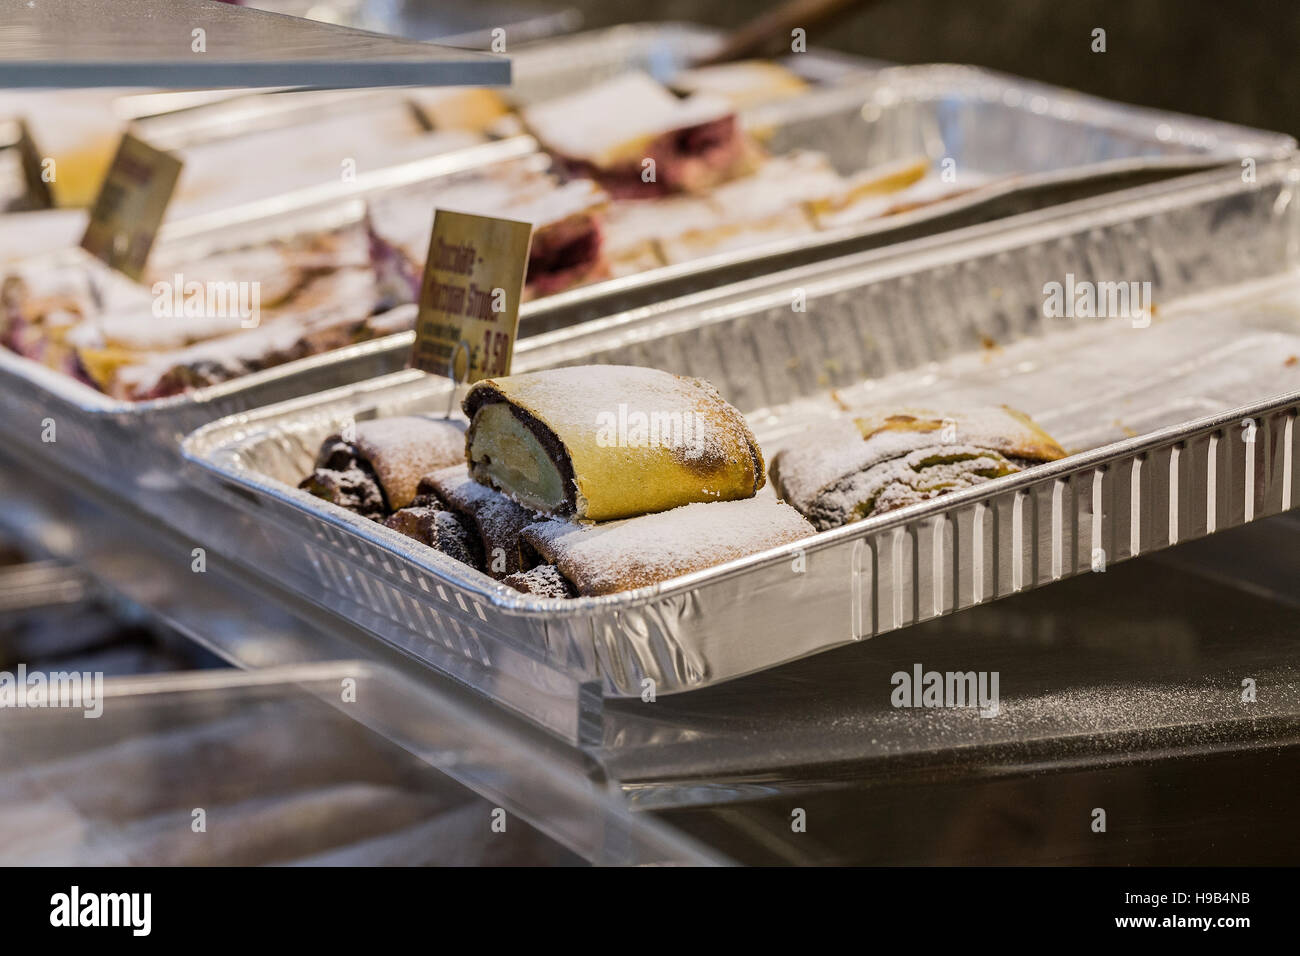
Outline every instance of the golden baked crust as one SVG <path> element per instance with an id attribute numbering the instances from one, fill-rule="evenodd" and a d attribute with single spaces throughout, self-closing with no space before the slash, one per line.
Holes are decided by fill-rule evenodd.
<path id="1" fill-rule="evenodd" d="M 592 521 L 612 520 L 665 510 L 693 502 L 722 501 L 752 497 L 766 480 L 762 454 L 742 415 L 707 382 L 652 369 L 626 366 L 581 366 L 480 381 L 470 390 L 463 405 L 471 420 L 468 441 L 471 475 L 536 509 Z M 495 403 L 508 403 L 517 420 L 538 437 L 529 454 L 548 454 L 551 462 L 535 464 L 556 467 L 567 483 L 567 501 L 559 504 L 529 498 L 526 491 L 501 478 L 503 468 L 487 459 L 491 436 L 479 437 L 483 409 Z M 502 428 L 499 414 L 487 427 Z"/>

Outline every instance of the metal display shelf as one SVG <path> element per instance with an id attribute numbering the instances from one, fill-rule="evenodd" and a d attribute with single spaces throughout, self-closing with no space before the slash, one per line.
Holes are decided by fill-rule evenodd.
<path id="1" fill-rule="evenodd" d="M 0 87 L 60 87 L 145 86 L 159 88 L 295 86 L 344 87 L 421 85 L 507 85 L 511 79 L 509 59 L 208 0 L 0 0 Z"/>
<path id="2" fill-rule="evenodd" d="M 999 862 L 1180 862 L 1205 852 L 1207 815 L 1260 837 L 1246 841 L 1253 862 L 1282 862 L 1291 824 L 1268 795 L 1220 785 L 1235 774 L 1202 772 L 1244 761 L 1278 788 L 1293 785 L 1300 735 L 1293 564 L 1300 519 L 1294 512 L 1038 592 L 1034 592 L 700 692 L 648 701 L 592 702 L 578 741 L 563 741 L 433 671 L 414 672 L 359 628 L 292 597 L 274 582 L 208 553 L 203 574 L 193 571 L 195 541 L 58 469 L 44 469 L 38 482 L 29 464 L 0 452 L 0 526 L 34 550 L 78 563 L 93 581 L 123 595 L 235 665 L 271 676 L 288 668 L 315 675 L 299 685 L 586 859 L 597 862 L 979 863 L 990 850 L 969 833 L 1000 832 Z M 889 675 L 919 662 L 929 669 L 989 669 L 1001 672 L 1001 716 L 985 720 L 973 712 L 894 709 Z M 1068 826 L 1080 786 L 1087 806 L 1125 805 L 1124 842 L 1089 841 L 1090 830 Z M 357 679 L 357 701 L 342 705 L 334 693 L 340 675 Z M 805 835 L 790 829 L 791 808 L 805 808 L 813 824 Z M 1240 701 L 1241 677 L 1258 681 L 1258 701 Z M 968 834 L 956 843 L 921 838 L 927 831 Z"/>
<path id="3" fill-rule="evenodd" d="M 157 523 L 132 505 L 95 491 L 65 472 L 51 469 L 37 480 L 27 465 L 0 453 L 0 528 L 33 553 L 75 563 L 91 580 L 241 669 L 272 675 L 290 670 L 316 676 L 297 681 L 298 685 L 591 863 L 620 865 L 663 864 L 715 865 L 730 862 L 648 814 L 633 811 L 590 758 L 451 681 L 431 672 L 417 678 L 401 671 L 395 655 L 376 654 L 376 644 L 348 622 L 306 606 L 267 580 L 225 563 L 218 554 L 207 552 L 196 572 L 196 542 Z M 343 702 L 338 694 L 340 674 L 356 681 L 355 699 Z"/>

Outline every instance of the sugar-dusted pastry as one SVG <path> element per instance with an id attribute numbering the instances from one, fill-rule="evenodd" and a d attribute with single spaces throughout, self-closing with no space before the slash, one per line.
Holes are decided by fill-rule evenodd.
<path id="1" fill-rule="evenodd" d="M 735 109 L 745 109 L 763 103 L 784 99 L 804 93 L 810 88 L 808 82 L 786 67 L 768 60 L 741 60 L 687 69 L 674 75 L 670 84 L 674 90 L 684 94 L 709 94 L 725 98 Z"/>
<path id="2" fill-rule="evenodd" d="M 521 113 L 525 124 L 546 149 L 562 159 L 575 172 L 593 176 L 615 196 L 650 196 L 677 191 L 701 191 L 740 173 L 755 161 L 756 149 L 741 130 L 733 108 L 724 97 L 704 94 L 679 98 L 644 73 L 630 72 L 574 93 L 525 108 Z"/>
<path id="3" fill-rule="evenodd" d="M 934 178 L 933 182 L 924 182 L 931 165 L 927 157 L 917 156 L 866 169 L 845 177 L 839 189 L 832 194 L 814 198 L 809 203 L 810 211 L 820 229 L 831 228 L 858 222 L 890 213 L 914 191 L 924 187 L 930 191 L 949 192 L 954 188 Z"/>
<path id="4" fill-rule="evenodd" d="M 559 598 L 577 597 L 577 591 L 554 565 L 542 564 L 525 571 L 517 572 L 502 579 L 502 583 L 522 592 L 542 597 Z"/>
<path id="5" fill-rule="evenodd" d="M 431 472 L 422 479 L 419 488 L 421 496 L 432 494 L 460 517 L 466 526 L 476 534 L 482 557 L 479 567 L 494 577 L 501 578 L 532 567 L 531 554 L 523 545 L 521 535 L 523 528 L 536 521 L 538 516 L 500 493 L 471 480 L 465 466 L 461 464 Z"/>
<path id="6" fill-rule="evenodd" d="M 870 410 L 800 434 L 774 457 L 770 474 L 778 494 L 800 511 L 822 531 L 1010 474 L 1030 465 L 1063 458 L 1066 452 L 1026 415 L 1003 405 L 944 414 L 920 409 Z"/>
<path id="7" fill-rule="evenodd" d="M 406 282 L 411 298 L 417 298 L 431 239 L 430 225 L 437 209 L 504 218 L 531 223 L 534 227 L 525 287 L 526 296 L 544 296 L 602 276 L 606 267 L 602 256 L 602 235 L 598 215 L 608 197 L 591 179 L 578 179 L 562 183 L 551 172 L 522 161 L 431 189 L 407 189 L 369 201 L 368 212 L 381 277 L 394 273 Z"/>
<path id="8" fill-rule="evenodd" d="M 814 530 L 794 508 L 768 498 L 753 498 L 735 501 L 694 503 L 660 513 L 594 525 L 582 525 L 556 518 L 530 525 L 523 531 L 523 539 L 549 564 L 554 565 L 580 596 L 598 596 L 646 586 L 795 541 L 813 534 Z"/>
<path id="9" fill-rule="evenodd" d="M 330 502 L 371 520 L 382 521 L 388 512 L 384 497 L 373 471 L 342 449 L 337 449 L 329 456 L 337 467 L 319 467 L 299 484 L 300 488 L 319 498 Z"/>
<path id="10" fill-rule="evenodd" d="M 483 566 L 483 557 L 481 544 L 476 532 L 469 528 L 460 516 L 435 502 L 414 504 L 395 512 L 384 521 L 385 526 L 443 553 L 456 560 L 480 570 Z"/>
<path id="11" fill-rule="evenodd" d="M 348 441 L 340 434 L 331 435 L 323 443 L 317 458 L 315 472 L 301 483 L 301 488 L 379 520 L 388 513 L 409 506 L 416 497 L 421 479 L 426 473 L 463 460 L 465 447 L 463 425 L 459 422 L 415 416 L 399 416 L 356 422 Z M 358 489 L 359 479 L 354 472 L 370 478 L 378 488 L 383 506 L 378 514 L 374 514 L 373 495 L 363 488 Z M 354 498 L 364 503 L 365 510 L 351 505 Z M 341 486 L 347 494 L 337 491 Z"/>
<path id="12" fill-rule="evenodd" d="M 653 369 L 627 366 L 577 366 L 480 381 L 468 393 L 462 405 L 471 422 L 467 436 L 470 474 L 477 482 L 498 489 L 529 509 L 591 522 L 619 519 L 703 501 L 715 502 L 752 497 L 765 481 L 762 455 L 742 415 L 710 383 Z"/>
<path id="13" fill-rule="evenodd" d="M 509 113 L 509 107 L 497 91 L 479 87 L 426 87 L 406 90 L 406 95 L 434 130 L 460 129 L 478 132 L 486 132 Z"/>

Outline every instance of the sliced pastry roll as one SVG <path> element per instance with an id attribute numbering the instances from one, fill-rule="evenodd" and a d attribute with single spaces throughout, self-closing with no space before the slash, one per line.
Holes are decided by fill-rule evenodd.
<path id="1" fill-rule="evenodd" d="M 351 441 L 336 433 L 325 440 L 317 457 L 315 471 L 299 485 L 302 489 L 379 521 L 391 511 L 407 507 L 416 499 L 422 477 L 429 472 L 463 460 L 465 445 L 463 425 L 457 422 L 413 416 L 399 416 L 356 422 Z"/>
<path id="2" fill-rule="evenodd" d="M 795 541 L 815 533 L 813 529 L 795 509 L 769 498 L 691 504 L 660 513 L 593 525 L 582 525 L 555 518 L 525 527 L 522 539 L 546 562 L 527 575 L 510 577 L 505 582 L 524 592 L 564 597 L 565 583 L 579 596 L 598 596 L 650 585 Z M 555 571 L 542 570 L 549 564 Z"/>
<path id="3" fill-rule="evenodd" d="M 503 583 L 521 592 L 549 598 L 570 598 L 578 596 L 576 589 L 554 565 L 541 564 L 526 571 L 517 572 L 502 579 Z"/>
<path id="4" fill-rule="evenodd" d="M 796 436 L 773 460 L 770 474 L 778 494 L 802 513 L 822 531 L 1020 471 L 1027 466 L 1065 457 L 1065 451 L 1025 414 L 1003 406 L 945 414 L 916 409 L 872 410 Z"/>
<path id="5" fill-rule="evenodd" d="M 679 191 L 701 191 L 738 174 L 754 163 L 757 150 L 742 131 L 732 105 L 724 98 L 707 94 L 678 97 L 643 73 L 631 72 L 587 89 L 523 109 L 522 120 L 544 147 L 563 160 L 572 172 L 593 176 L 615 196 L 646 197 Z"/>
<path id="6" fill-rule="evenodd" d="M 391 514 L 383 523 L 388 527 L 460 562 L 481 570 L 484 566 L 481 542 L 477 535 L 458 514 L 446 508 L 445 504 L 431 495 Z"/>
<path id="7" fill-rule="evenodd" d="M 477 566 L 493 577 L 502 578 L 532 567 L 531 552 L 524 547 L 521 537 L 523 529 L 537 520 L 538 516 L 500 493 L 470 479 L 464 463 L 429 473 L 420 483 L 421 496 L 432 496 L 446 508 L 458 515 L 476 537 L 481 561 Z"/>
<path id="8" fill-rule="evenodd" d="M 742 415 L 705 381 L 647 368 L 623 366 L 579 366 L 480 381 L 468 393 L 462 406 L 471 420 L 467 438 L 470 474 L 478 483 L 498 489 L 528 509 L 588 521 L 604 521 L 661 511 L 693 502 L 713 502 L 752 497 L 765 481 L 762 455 Z"/>

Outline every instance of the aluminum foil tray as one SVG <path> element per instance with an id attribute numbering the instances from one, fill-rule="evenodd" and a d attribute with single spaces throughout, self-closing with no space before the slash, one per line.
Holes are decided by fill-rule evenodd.
<path id="1" fill-rule="evenodd" d="M 749 118 L 782 150 L 798 146 L 826 150 L 841 166 L 859 166 L 923 152 L 937 160 L 951 153 L 958 178 L 1002 177 L 985 188 L 946 203 L 832 232 L 818 233 L 598 283 L 524 304 L 521 335 L 534 335 L 636 308 L 653 311 L 668 298 L 798 265 L 999 214 L 996 202 L 1010 200 L 1014 210 L 1062 198 L 1055 190 L 1100 174 L 1164 171 L 1247 156 L 1257 165 L 1295 148 L 1289 137 L 1109 103 L 967 67 L 900 67 L 816 91 L 798 100 L 765 107 Z M 409 331 L 319 355 L 176 398 L 136 404 L 113 402 L 89 388 L 9 354 L 0 355 L 0 428 L 44 454 L 55 448 L 39 440 L 47 417 L 58 421 L 60 460 L 102 484 L 130 490 L 171 482 L 178 436 L 218 417 L 400 369 L 407 363 L 413 334 Z M 161 249 L 195 248 L 303 225 L 302 217 L 359 215 L 358 196 L 500 161 L 537 156 L 530 137 L 514 137 L 361 177 L 343 193 L 329 188 L 167 225 Z M 646 28 L 627 28 L 551 42 L 544 63 L 583 63 L 592 71 L 657 61 L 664 51 L 711 42 L 708 34 L 670 26 L 657 33 Z M 532 70 L 526 56 L 515 61 Z"/>
<path id="2" fill-rule="evenodd" d="M 180 395 L 142 402 L 121 401 L 40 364 L 0 347 L 0 432 L 40 456 L 54 456 L 59 463 L 116 492 L 128 494 L 157 487 L 178 465 L 176 450 L 182 437 L 203 423 L 271 401 L 277 401 L 392 371 L 391 336 L 348 347 L 345 362 L 336 353 L 323 353 Z M 360 176 L 360 193 L 325 203 L 266 203 L 252 216 L 243 208 L 166 226 L 150 262 L 159 271 L 193 262 L 216 252 L 318 230 L 332 229 L 362 219 L 365 196 L 440 182 L 453 183 L 491 169 L 546 161 L 523 144 L 509 139 Z M 38 260 L 50 263 L 85 263 L 79 249 L 47 253 Z M 53 441 L 48 440 L 47 422 L 54 423 Z"/>
<path id="3" fill-rule="evenodd" d="M 363 89 L 304 90 L 279 87 L 257 90 L 157 91 L 126 90 L 112 101 L 112 111 L 150 142 L 164 149 L 175 149 L 390 105 L 410 99 L 410 90 L 398 86 Z M 511 47 L 513 86 L 500 92 L 519 106 L 557 96 L 631 69 L 642 70 L 665 82 L 700 56 L 710 53 L 721 41 L 723 34 L 715 29 L 684 23 L 645 23 L 594 30 L 561 38 L 536 40 Z M 827 84 L 844 82 L 887 64 L 832 51 L 813 50 L 785 58 L 786 65 L 812 83 Z M 11 140 L 13 133 L 0 146 L 0 208 L 23 197 L 23 180 Z"/>
<path id="4" fill-rule="evenodd" d="M 459 659 L 449 670 L 479 688 L 527 711 L 535 699 L 566 700 L 582 714 L 606 696 L 677 692 L 715 683 L 1094 569 L 1291 508 L 1300 494 L 1296 418 L 1300 403 L 1300 275 L 1297 268 L 1296 161 L 1263 164 L 1249 183 L 1235 170 L 1221 170 L 1133 190 L 1122 204 L 1098 199 L 824 264 L 524 341 L 516 354 L 517 371 L 590 362 L 641 364 L 707 378 L 746 413 L 769 459 L 789 434 L 838 413 L 837 400 L 868 399 L 941 408 L 966 402 L 1005 402 L 1031 413 L 1072 452 L 1068 458 L 653 587 L 606 597 L 558 601 L 525 596 L 389 530 L 296 490 L 322 438 L 349 419 L 446 409 L 448 381 L 407 371 L 213 423 L 187 438 L 182 448 L 196 483 L 237 507 L 211 533 L 228 556 L 277 579 L 422 661 Z M 1048 318 L 1044 286 L 1076 280 L 1150 282 L 1153 319 Z M 806 313 L 792 310 L 796 290 L 806 298 Z"/>
<path id="5" fill-rule="evenodd" d="M 51 455 L 92 482 L 161 509 L 157 491 L 174 488 L 179 438 L 205 422 L 236 412 L 380 375 L 404 367 L 409 356 L 411 335 L 399 334 L 311 357 L 180 396 L 142 403 L 117 402 L 86 386 L 0 348 L 0 431 L 37 455 Z M 364 215 L 364 198 L 512 162 L 546 162 L 531 137 L 519 135 L 360 174 L 354 183 L 330 184 L 164 224 L 153 262 L 191 258 L 242 243 L 339 225 Z M 619 27 L 523 46 L 515 60 L 520 88 L 555 95 L 603 75 L 640 67 L 665 78 L 720 41 L 718 31 L 682 24 L 646 24 Z M 190 112 L 204 117 L 187 119 L 177 112 L 162 118 L 170 136 L 204 138 L 219 128 L 223 135 L 236 135 L 229 124 L 248 129 L 263 128 L 271 111 L 278 125 L 290 121 L 282 107 L 259 109 L 249 101 L 273 100 L 270 95 L 207 104 Z M 797 57 L 800 71 L 825 84 L 867 70 L 869 61 L 815 51 Z M 353 109 L 391 94 L 381 91 L 318 91 L 300 96 L 303 118 L 317 115 L 333 98 Z M 546 321 L 529 321 L 525 326 L 563 325 L 578 318 L 573 311 L 555 310 Z M 583 295 L 584 309 L 599 312 L 599 285 Z M 57 442 L 41 441 L 47 419 L 56 423 Z"/>
<path id="6" fill-rule="evenodd" d="M 507 95 L 517 104 L 524 105 L 552 98 L 614 77 L 631 69 L 642 70 L 665 84 L 679 72 L 715 51 L 725 39 L 724 31 L 686 22 L 645 22 L 620 25 L 540 40 L 511 50 L 512 85 Z M 788 55 L 778 61 L 810 82 L 826 84 L 844 83 L 886 66 L 886 62 L 814 47 L 805 53 Z"/>

